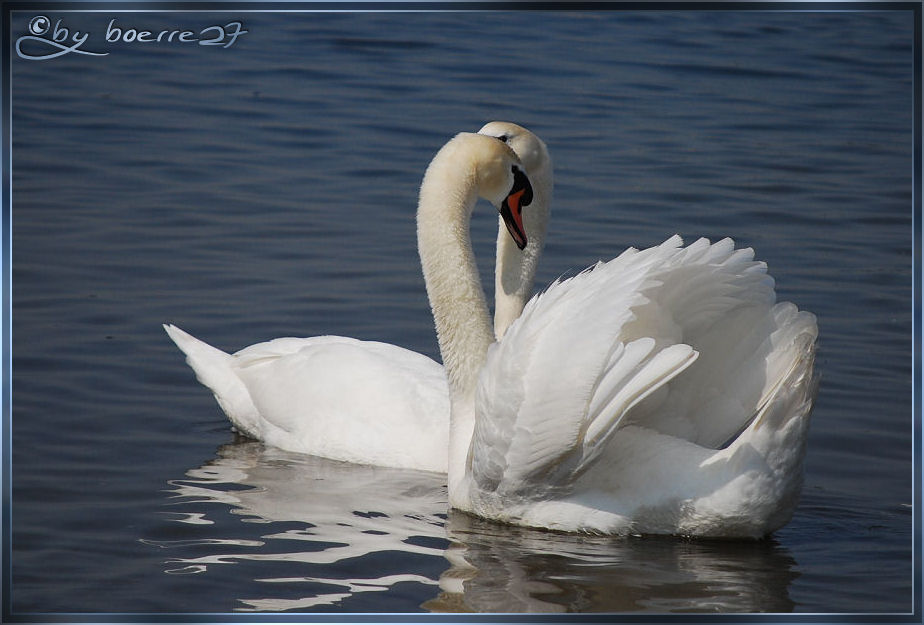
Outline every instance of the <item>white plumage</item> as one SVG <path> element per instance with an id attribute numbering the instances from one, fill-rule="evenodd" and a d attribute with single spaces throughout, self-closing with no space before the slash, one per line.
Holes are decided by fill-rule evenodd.
<path id="1" fill-rule="evenodd" d="M 776 530 L 789 520 L 800 492 L 805 441 L 815 386 L 813 367 L 817 329 L 814 317 L 787 303 L 775 304 L 774 283 L 750 249 L 736 250 L 730 238 L 712 244 L 703 238 L 684 248 L 678 235 L 657 247 L 641 251 L 632 249 L 573 278 L 556 283 L 530 301 L 499 343 L 482 336 L 484 303 L 471 295 L 477 282 L 466 226 L 477 193 L 500 205 L 505 188 L 484 170 L 504 171 L 511 165 L 482 140 L 459 134 L 434 159 L 423 182 L 418 217 L 419 248 L 442 352 L 449 373 L 453 423 L 450 436 L 449 493 L 452 506 L 495 520 L 568 531 L 758 537 Z M 432 201 L 428 186 L 436 179 L 444 186 L 455 175 L 458 203 Z M 467 150 L 474 173 L 458 166 Z M 465 297 L 454 294 L 458 284 L 465 286 Z"/>
<path id="2" fill-rule="evenodd" d="M 283 449 L 351 462 L 445 472 L 448 443 L 448 391 L 443 367 L 426 356 L 389 344 L 336 336 L 281 338 L 251 346 L 231 355 L 212 347 L 171 325 L 164 328 L 184 353 L 201 382 L 211 389 L 224 412 L 239 431 L 246 435 Z"/>
<path id="3" fill-rule="evenodd" d="M 422 183 L 418 211 L 418 246 L 445 369 L 425 357 L 393 346 L 341 338 L 279 339 L 227 355 L 168 325 L 167 330 L 238 429 L 275 446 L 356 462 L 448 471 L 450 505 L 493 520 L 558 530 L 616 534 L 645 533 L 757 538 L 781 527 L 790 519 L 799 497 L 809 418 L 817 386 L 813 371 L 817 326 L 814 316 L 788 303 L 775 303 L 774 282 L 750 249 L 736 249 L 729 238 L 712 244 L 703 238 L 684 248 L 679 235 L 642 252 L 633 248 L 570 279 L 557 282 L 525 304 L 524 270 L 498 270 L 498 297 L 511 296 L 502 321 L 492 329 L 468 234 L 469 218 L 479 195 L 516 216 L 534 190 L 539 215 L 552 187 L 542 183 L 544 168 L 526 169 L 537 188 L 523 187 L 523 164 L 512 149 L 494 138 L 463 133 L 453 139 L 433 158 Z M 509 237 L 498 238 L 498 260 L 513 257 Z M 522 220 L 531 219 L 527 204 Z"/>
<path id="4" fill-rule="evenodd" d="M 282 449 L 363 464 L 446 472 L 449 442 L 449 396 L 444 368 L 430 358 L 393 345 L 336 336 L 277 339 L 253 345 L 232 355 L 216 349 L 172 325 L 164 325 L 168 335 L 185 354 L 200 381 L 212 391 L 225 414 L 241 433 Z M 497 280 L 495 330 L 501 336 L 532 293 L 533 282 L 546 231 L 552 190 L 552 166 L 545 144 L 528 130 L 507 122 L 488 122 L 479 133 L 501 139 L 521 156 L 536 182 L 533 210 L 523 220 L 531 242 L 522 252 L 510 239 L 502 222 L 499 226 L 496 269 Z"/>
<path id="5" fill-rule="evenodd" d="M 529 304 L 501 342 L 492 346 L 479 378 L 469 488 L 474 509 L 489 517 L 568 530 L 761 536 L 787 522 L 800 490 L 802 449 L 814 387 L 812 368 L 816 330 L 815 318 L 787 303 L 774 305 L 773 282 L 750 250 L 735 250 L 729 239 L 711 245 L 704 238 L 684 249 L 678 236 L 641 253 L 633 250 L 572 279 L 555 284 Z M 552 500 L 561 505 L 553 514 Z"/>

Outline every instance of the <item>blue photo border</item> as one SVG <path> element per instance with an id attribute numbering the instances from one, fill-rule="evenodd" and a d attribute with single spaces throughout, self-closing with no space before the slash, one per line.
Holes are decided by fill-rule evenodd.
<path id="1" fill-rule="evenodd" d="M 539 2 L 446 0 L 442 2 L 367 1 L 317 2 L 285 1 L 261 2 L 228 0 L 212 2 L 128 2 L 117 0 L 80 2 L 1 2 L 3 23 L 1 56 L 2 74 L 2 187 L 0 234 L 0 300 L 0 351 L 2 374 L 2 422 L 0 426 L 0 484 L 2 499 L 0 529 L 0 622 L 17 623 L 174 623 L 234 623 L 245 622 L 278 623 L 417 623 L 421 622 L 530 623 L 658 623 L 667 622 L 694 623 L 922 623 L 922 527 L 921 523 L 922 443 L 921 391 L 922 387 L 922 256 L 922 6 L 922 2 L 811 1 L 803 2 Z M 16 33 L 11 33 L 13 12 L 101 12 L 228 11 L 240 12 L 353 11 L 510 11 L 732 10 L 815 11 L 908 11 L 914 16 L 913 75 L 912 311 L 913 508 L 913 610 L 907 613 L 881 614 L 828 614 L 706 615 L 576 614 L 572 615 L 428 614 L 268 614 L 248 615 L 229 613 L 13 613 L 11 602 L 11 449 L 12 377 L 11 274 L 12 218 L 11 69 L 16 50 Z"/>

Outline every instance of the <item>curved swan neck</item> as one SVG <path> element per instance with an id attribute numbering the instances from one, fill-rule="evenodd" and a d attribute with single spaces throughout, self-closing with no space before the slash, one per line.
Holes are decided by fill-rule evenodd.
<path id="1" fill-rule="evenodd" d="M 487 350 L 494 337 L 487 305 L 479 277 L 469 232 L 470 215 L 478 198 L 476 164 L 451 141 L 434 158 L 426 172 L 421 186 L 417 217 L 419 253 L 444 365 L 447 373 L 452 401 L 471 396 Z"/>
<path id="2" fill-rule="evenodd" d="M 494 329 L 497 340 L 501 340 L 507 329 L 521 314 L 532 293 L 539 260 L 545 240 L 549 217 L 553 184 L 552 162 L 546 145 L 538 136 L 518 124 L 504 121 L 492 121 L 484 125 L 478 133 L 497 138 L 504 142 L 517 154 L 530 179 L 533 191 L 533 202 L 523 211 L 522 220 L 528 243 L 522 252 L 508 233 L 502 219 L 500 219 L 496 250 L 495 283 L 495 306 Z"/>
<path id="3" fill-rule="evenodd" d="M 501 340 L 507 329 L 521 314 L 526 303 L 533 294 L 533 288 L 540 258 L 546 237 L 552 189 L 551 181 L 552 177 L 550 162 L 546 159 L 545 166 L 534 175 L 530 172 L 534 193 L 533 203 L 524 211 L 523 221 L 529 242 L 524 250 L 519 250 L 507 231 L 502 219 L 499 219 L 499 225 L 496 249 L 494 334 L 497 340 Z"/>
<path id="4" fill-rule="evenodd" d="M 511 172 L 509 163 L 515 162 L 515 154 L 495 139 L 477 135 L 459 135 L 444 146 L 430 164 L 422 182 L 417 215 L 418 249 L 444 366 L 449 384 L 451 409 L 448 460 L 448 481 L 450 497 L 458 496 L 465 474 L 468 454 L 475 426 L 474 398 L 478 377 L 494 334 L 472 247 L 469 229 L 471 214 L 479 195 L 485 189 L 479 189 L 481 177 L 490 178 L 490 172 Z M 485 171 L 479 171 L 479 160 Z"/>

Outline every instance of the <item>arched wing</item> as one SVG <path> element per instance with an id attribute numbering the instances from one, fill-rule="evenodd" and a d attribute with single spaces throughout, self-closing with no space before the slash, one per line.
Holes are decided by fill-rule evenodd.
<path id="1" fill-rule="evenodd" d="M 612 435 L 627 418 L 639 425 L 678 430 L 704 427 L 685 423 L 688 414 L 665 415 L 632 409 L 660 390 L 657 401 L 645 402 L 646 407 L 662 402 L 667 383 L 692 366 L 699 356 L 696 340 L 716 327 L 729 311 L 758 306 L 768 310 L 774 299 L 772 281 L 750 250 L 736 250 L 730 239 L 711 244 L 703 239 L 683 249 L 679 237 L 673 237 L 660 246 L 640 251 L 632 249 L 571 279 L 554 284 L 532 300 L 501 342 L 491 347 L 476 393 L 476 423 L 470 459 L 472 476 L 481 489 L 491 491 L 524 491 L 564 487 L 593 464 Z M 723 423 L 715 429 L 734 432 L 741 423 Z M 635 412 L 645 415 L 646 422 L 638 422 Z"/>

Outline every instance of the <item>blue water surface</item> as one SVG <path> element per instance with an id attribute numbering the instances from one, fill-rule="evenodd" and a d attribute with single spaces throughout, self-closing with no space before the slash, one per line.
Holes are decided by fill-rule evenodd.
<path id="1" fill-rule="evenodd" d="M 89 35 L 81 50 L 41 61 L 12 56 L 12 453 L 11 602 L 13 613 L 334 611 L 339 612 L 909 612 L 913 606 L 912 221 L 913 13 L 900 11 L 688 11 L 296 12 L 292 11 L 48 12 L 51 27 Z M 687 239 L 732 237 L 768 263 L 780 297 L 817 314 L 821 335 L 817 366 L 823 378 L 810 433 L 803 498 L 791 523 L 764 542 L 746 543 L 583 537 L 507 528 L 448 512 L 442 477 L 356 466 L 287 453 L 235 437 L 222 413 L 160 327 L 169 321 L 229 352 L 272 337 L 338 334 L 393 343 L 439 358 L 417 256 L 414 217 L 418 185 L 431 156 L 451 136 L 497 119 L 521 122 L 546 140 L 555 163 L 556 188 L 550 234 L 537 281 L 539 286 L 631 247 L 651 246 L 678 232 Z M 179 41 L 107 41 L 106 33 L 185 30 L 206 39 L 235 21 L 246 31 L 227 47 Z M 472 221 L 484 283 L 491 289 L 495 219 L 485 207 Z M 16 11 L 12 38 L 26 35 L 35 12 Z M 21 49 L 36 57 L 58 49 L 31 39 Z"/>

